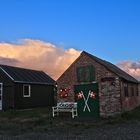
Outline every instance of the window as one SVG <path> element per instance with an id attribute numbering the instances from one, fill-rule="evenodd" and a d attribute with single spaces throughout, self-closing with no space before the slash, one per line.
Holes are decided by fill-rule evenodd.
<path id="1" fill-rule="evenodd" d="M 128 97 L 128 84 L 126 83 L 124 83 L 124 91 L 125 97 Z"/>
<path id="2" fill-rule="evenodd" d="M 95 81 L 95 70 L 93 66 L 91 65 L 87 65 L 89 66 L 85 66 L 79 67 L 77 69 L 77 81 L 80 82 L 90 82 Z"/>
<path id="3" fill-rule="evenodd" d="M 131 96 L 134 96 L 134 87 L 135 86 L 131 85 Z"/>
<path id="4" fill-rule="evenodd" d="M 136 88 L 136 96 L 139 96 L 138 87 L 137 85 Z"/>
<path id="5" fill-rule="evenodd" d="M 29 85 L 23 85 L 23 97 L 30 97 L 31 95 L 31 86 Z"/>

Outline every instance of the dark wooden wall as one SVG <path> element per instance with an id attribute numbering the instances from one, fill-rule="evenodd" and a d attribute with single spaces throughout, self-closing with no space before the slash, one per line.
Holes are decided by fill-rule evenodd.
<path id="1" fill-rule="evenodd" d="M 1 70 L 0 71 L 0 82 L 3 83 L 3 95 L 2 100 L 3 110 L 5 110 L 9 108 L 14 108 L 14 84 L 10 78 Z"/>
<path id="2" fill-rule="evenodd" d="M 25 83 L 14 83 L 1 69 L 0 72 L 0 82 L 3 83 L 3 110 L 10 109 L 21 109 L 25 108 L 38 107 L 53 106 L 54 104 L 54 85 L 47 85 L 31 84 L 31 97 L 23 97 L 23 84 Z"/>
<path id="3" fill-rule="evenodd" d="M 42 85 L 30 84 L 31 86 L 31 97 L 23 97 L 23 84 L 21 84 L 17 83 L 16 85 L 15 83 L 15 108 L 19 109 L 22 108 L 40 107 L 53 106 L 54 104 L 54 86 L 52 85 Z"/>

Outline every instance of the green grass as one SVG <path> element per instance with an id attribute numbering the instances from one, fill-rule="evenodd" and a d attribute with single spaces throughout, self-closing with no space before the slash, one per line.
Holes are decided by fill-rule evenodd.
<path id="1" fill-rule="evenodd" d="M 121 116 L 123 119 L 128 120 L 139 120 L 140 122 L 140 106 L 138 107 L 133 110 L 128 112 L 124 112 Z"/>
<path id="2" fill-rule="evenodd" d="M 134 110 L 128 111 L 127 111 L 123 113 L 122 114 L 112 118 L 109 118 L 104 121 L 103 120 L 103 124 L 112 125 L 123 123 L 128 123 L 136 121 L 140 121 L 140 105 L 138 108 L 137 106 Z"/>
<path id="3" fill-rule="evenodd" d="M 140 121 L 140 107 L 137 107 L 137 108 L 129 112 L 125 112 L 122 114 L 114 118 L 105 119 L 91 120 L 84 120 L 84 121 L 79 118 L 73 119 L 71 118 L 71 114 L 67 115 L 68 114 L 61 115 L 57 117 L 53 118 L 52 115 L 52 110 L 49 108 L 38 108 L 27 110 L 18 111 L 16 110 L 9 110 L 4 112 L 0 112 L 0 134 L 7 135 L 14 135 L 32 132 L 46 132 L 52 129 L 61 128 L 75 128 L 84 129 L 101 127 L 105 127 L 109 125 L 115 125 L 121 123 L 133 121 Z"/>
<path id="4" fill-rule="evenodd" d="M 39 129 L 40 131 L 41 129 L 40 125 L 41 126 L 46 126 L 46 127 L 50 125 L 51 117 L 50 109 L 46 108 L 37 108 L 35 109 L 18 111 L 16 110 L 9 110 L 4 112 L 0 112 L 0 134 L 16 134 L 26 132 L 35 131 Z"/>

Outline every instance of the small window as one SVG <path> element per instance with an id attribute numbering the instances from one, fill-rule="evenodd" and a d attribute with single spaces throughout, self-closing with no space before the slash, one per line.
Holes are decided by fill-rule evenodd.
<path id="1" fill-rule="evenodd" d="M 125 97 L 128 97 L 128 84 L 126 83 L 124 83 L 124 91 Z"/>
<path id="2" fill-rule="evenodd" d="M 131 96 L 134 96 L 134 86 L 132 84 L 131 89 Z"/>
<path id="3" fill-rule="evenodd" d="M 30 97 L 31 95 L 31 86 L 29 85 L 23 85 L 23 97 Z"/>
<path id="4" fill-rule="evenodd" d="M 93 66 L 91 65 L 87 65 L 89 66 L 85 66 L 77 67 L 77 81 L 80 82 L 90 82 L 95 81 L 95 70 Z"/>
<path id="5" fill-rule="evenodd" d="M 139 96 L 138 87 L 137 85 L 136 88 L 136 96 Z"/>

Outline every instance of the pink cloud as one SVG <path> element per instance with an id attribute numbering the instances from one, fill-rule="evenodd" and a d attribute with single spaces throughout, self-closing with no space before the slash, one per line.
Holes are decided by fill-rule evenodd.
<path id="1" fill-rule="evenodd" d="M 140 80 L 140 61 L 133 62 L 129 61 L 123 61 L 117 64 L 120 68 L 128 73 L 134 77 L 138 80 Z"/>
<path id="2" fill-rule="evenodd" d="M 0 49 L 1 47 L 0 56 L 0 63 L 3 64 L 9 65 L 22 67 L 34 69 L 38 70 L 42 70 L 47 73 L 53 78 L 56 79 L 63 73 L 65 69 L 67 69 L 70 64 L 80 55 L 80 51 L 77 50 L 73 48 L 68 48 L 70 49 L 65 50 L 62 48 L 60 48 L 51 43 L 38 40 L 24 39 L 14 44 L 12 43 L 0 43 Z"/>

